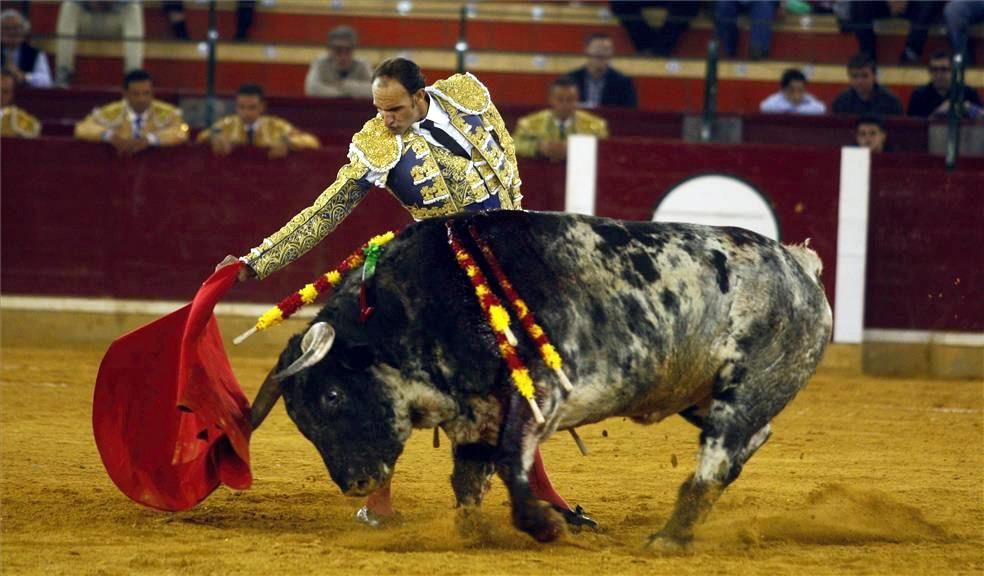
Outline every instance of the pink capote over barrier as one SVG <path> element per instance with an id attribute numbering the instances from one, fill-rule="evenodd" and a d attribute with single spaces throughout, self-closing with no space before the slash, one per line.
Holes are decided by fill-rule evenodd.
<path id="1" fill-rule="evenodd" d="M 233 374 L 213 312 L 214 306 L 235 282 L 242 263 L 221 268 L 204 282 L 192 302 L 180 309 L 116 339 L 101 361 L 93 398 L 93 430 L 97 446 L 109 476 L 124 494 L 141 504 L 168 512 L 192 508 L 223 483 L 235 489 L 248 489 L 252 480 L 249 462 L 250 407 Z"/>

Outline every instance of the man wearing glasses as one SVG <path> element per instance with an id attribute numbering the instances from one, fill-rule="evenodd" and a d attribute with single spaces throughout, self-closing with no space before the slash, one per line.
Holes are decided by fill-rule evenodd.
<path id="1" fill-rule="evenodd" d="M 328 33 L 328 53 L 319 57 L 311 64 L 305 80 L 305 94 L 311 96 L 368 99 L 372 99 L 371 86 L 372 69 L 364 60 L 354 57 L 354 51 L 357 44 L 357 32 L 349 26 L 338 26 Z"/>
<path id="2" fill-rule="evenodd" d="M 614 44 L 611 36 L 606 33 L 594 33 L 587 38 L 585 52 L 587 59 L 586 65 L 573 71 L 569 74 L 577 83 L 581 100 L 579 104 L 586 108 L 609 107 L 637 108 L 637 95 L 633 80 L 609 65 L 614 53 Z"/>
<path id="3" fill-rule="evenodd" d="M 952 68 L 949 54 L 945 51 L 938 51 L 931 54 L 929 66 L 930 82 L 914 90 L 910 98 L 907 111 L 908 116 L 927 118 L 936 115 L 942 115 L 948 113 L 952 78 Z M 963 89 L 963 113 L 964 117 L 977 118 L 981 113 L 982 103 L 977 92 L 966 85 Z"/>

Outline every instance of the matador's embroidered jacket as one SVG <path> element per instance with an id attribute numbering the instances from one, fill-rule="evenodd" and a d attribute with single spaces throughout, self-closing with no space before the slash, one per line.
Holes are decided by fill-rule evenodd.
<path id="1" fill-rule="evenodd" d="M 298 129 L 289 122 L 279 117 L 264 114 L 255 121 L 254 126 L 253 146 L 268 148 L 282 141 L 286 141 L 291 150 L 316 149 L 320 146 L 318 139 L 313 135 Z M 199 133 L 196 140 L 199 143 L 207 142 L 211 137 L 213 133 L 221 134 L 234 144 L 239 145 L 249 144 L 247 128 L 238 115 L 230 115 L 220 119 L 214 123 L 209 130 L 204 130 Z"/>
<path id="2" fill-rule="evenodd" d="M 566 134 L 561 134 L 552 110 L 546 109 L 520 118 L 513 133 L 517 152 L 520 157 L 537 158 L 540 154 L 539 147 L 542 141 L 557 141 L 566 140 L 566 136 L 572 134 L 592 135 L 602 139 L 608 137 L 608 127 L 605 119 L 582 110 L 576 110 L 570 121 Z"/>
<path id="3" fill-rule="evenodd" d="M 4 107 L 0 108 L 0 137 L 11 137 L 34 138 L 40 134 L 41 130 L 41 124 L 39 120 L 30 114 L 14 105 Z"/>
<path id="4" fill-rule="evenodd" d="M 457 156 L 443 147 L 434 145 L 412 129 L 402 135 L 393 135 L 378 115 L 366 123 L 361 131 L 354 135 L 349 150 L 349 163 L 340 169 L 334 182 L 308 207 L 241 259 L 262 279 L 300 257 L 331 232 L 359 203 L 373 184 L 387 188 L 416 219 L 451 214 L 464 210 L 517 209 L 521 207 L 520 182 L 513 141 L 485 86 L 470 74 L 456 74 L 425 89 L 432 100 L 430 105 L 440 105 L 448 115 L 452 126 L 462 134 L 471 146 L 471 160 Z"/>
<path id="5" fill-rule="evenodd" d="M 106 140 L 110 134 L 117 134 L 128 138 L 133 136 L 134 128 L 130 119 L 129 109 L 125 100 L 120 100 L 95 109 L 84 119 L 75 125 L 75 138 L 96 142 Z M 147 121 L 141 133 L 154 137 L 160 146 L 170 146 L 182 144 L 188 141 L 189 127 L 183 120 L 181 110 L 170 104 L 154 99 L 147 110 Z"/>

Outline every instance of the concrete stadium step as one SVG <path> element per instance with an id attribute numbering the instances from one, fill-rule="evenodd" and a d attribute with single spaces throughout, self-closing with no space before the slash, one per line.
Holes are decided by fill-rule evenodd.
<path id="1" fill-rule="evenodd" d="M 318 47 L 219 42 L 216 89 L 220 92 L 232 93 L 242 83 L 253 82 L 263 84 L 271 95 L 303 97 L 303 82 L 309 63 L 322 52 Z M 477 51 L 470 54 L 466 66 L 489 86 L 499 104 L 539 106 L 546 102 L 546 89 L 553 79 L 581 65 L 582 56 Z M 809 91 L 828 103 L 848 84 L 842 64 L 815 65 L 805 61 L 773 61 L 757 62 L 725 61 L 719 67 L 720 88 L 718 110 L 727 113 L 757 112 L 760 101 L 778 89 L 778 79 L 785 68 L 792 66 L 803 68 L 811 79 Z M 613 65 L 635 78 L 642 108 L 647 110 L 696 111 L 702 107 L 705 66 L 703 61 L 627 57 L 614 59 Z M 204 91 L 206 75 L 205 54 L 196 43 L 146 42 L 145 66 L 155 77 L 158 86 L 166 90 Z M 117 87 L 122 73 L 122 42 L 113 40 L 79 42 L 75 85 L 80 86 Z M 912 67 L 882 67 L 879 79 L 906 102 L 913 88 L 928 81 L 926 70 Z M 428 78 L 437 79 L 456 70 L 456 53 L 452 50 L 421 49 L 405 53 L 420 64 Z M 371 64 L 393 55 L 390 50 L 367 48 L 361 53 Z M 972 87 L 984 86 L 984 68 L 968 70 L 966 81 Z M 44 49 L 52 49 L 55 41 L 50 39 L 39 42 Z"/>
<path id="2" fill-rule="evenodd" d="M 454 2 L 377 0 L 317 2 L 295 0 L 260 4 L 250 35 L 250 43 L 323 47 L 327 30 L 345 23 L 358 29 L 362 46 L 384 49 L 451 49 L 459 39 L 460 6 L 468 6 L 467 39 L 471 49 L 549 54 L 581 52 L 585 35 L 602 29 L 614 35 L 617 54 L 630 55 L 634 52 L 626 34 L 607 8 L 607 2 L 560 3 L 476 2 L 464 4 Z M 854 37 L 839 32 L 835 18 L 828 14 L 806 16 L 786 15 L 775 22 L 772 57 L 779 60 L 805 60 L 820 63 L 844 63 L 857 49 Z M 682 35 L 678 48 L 679 58 L 703 58 L 708 41 L 713 33 L 713 23 L 709 14 L 703 13 L 693 21 L 691 30 Z M 889 65 L 902 49 L 909 24 L 899 18 L 878 22 L 880 53 Z M 58 5 L 45 3 L 33 6 L 31 15 L 36 36 L 43 37 L 55 34 Z M 147 39 L 170 40 L 172 35 L 162 10 L 149 2 L 145 14 Z M 187 25 L 193 38 L 203 39 L 207 28 L 207 9 L 202 2 L 186 2 Z M 218 26 L 220 38 L 232 38 L 235 28 L 234 3 L 219 3 Z M 925 53 L 947 45 L 939 27 L 934 27 Z M 739 55 L 747 54 L 748 18 L 741 17 L 738 24 L 742 30 Z M 658 25 L 665 15 L 665 10 L 645 11 L 646 20 Z M 984 26 L 973 29 L 976 36 L 984 37 Z"/>

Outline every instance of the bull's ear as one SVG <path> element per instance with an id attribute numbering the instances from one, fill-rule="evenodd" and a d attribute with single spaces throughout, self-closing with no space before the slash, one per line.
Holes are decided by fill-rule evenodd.
<path id="1" fill-rule="evenodd" d="M 372 350 L 368 345 L 360 344 L 346 347 L 342 354 L 339 355 L 339 361 L 344 368 L 355 371 L 360 371 L 369 367 L 374 361 L 374 354 Z"/>

